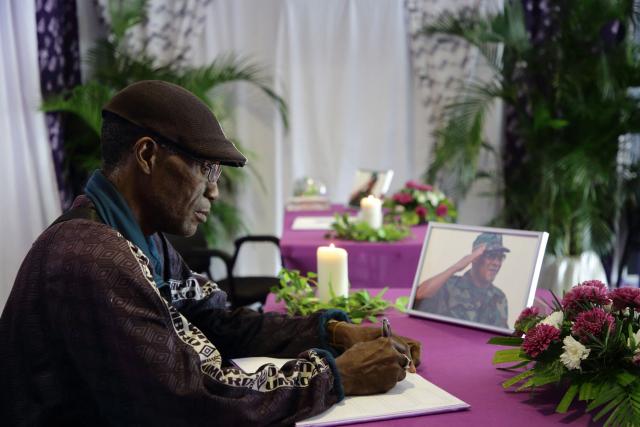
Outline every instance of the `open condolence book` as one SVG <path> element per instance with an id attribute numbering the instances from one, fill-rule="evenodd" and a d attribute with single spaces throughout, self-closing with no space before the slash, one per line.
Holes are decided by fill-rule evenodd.
<path id="1" fill-rule="evenodd" d="M 366 396 L 350 396 L 321 414 L 296 423 L 296 426 L 314 426 L 337 425 L 368 421 L 387 419 L 465 409 L 469 407 L 468 404 L 443 390 L 416 374 L 407 373 L 406 378 L 385 394 Z M 280 367 L 291 359 L 282 359 L 263 357 L 251 357 L 247 358 L 233 359 L 233 363 L 246 372 L 254 372 L 261 366 L 268 363 L 272 363 Z"/>

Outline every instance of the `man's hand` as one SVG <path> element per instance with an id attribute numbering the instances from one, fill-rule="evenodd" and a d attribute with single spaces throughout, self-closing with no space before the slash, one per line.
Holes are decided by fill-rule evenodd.
<path id="1" fill-rule="evenodd" d="M 485 252 L 486 246 L 485 244 L 480 244 L 477 248 L 473 250 L 471 254 L 465 256 L 455 263 L 452 267 L 453 270 L 457 272 L 462 270 L 478 258 Z"/>
<path id="2" fill-rule="evenodd" d="M 355 325 L 347 322 L 343 322 L 329 321 L 327 327 L 329 338 L 329 344 L 336 349 L 340 351 L 344 351 L 348 350 L 358 343 L 372 341 L 382 336 L 382 329 L 379 327 L 368 327 Z M 413 366 L 409 367 L 410 372 L 415 372 L 415 367 L 419 366 L 421 354 L 421 343 L 410 338 L 395 335 L 391 338 L 396 350 L 410 357 Z"/>
<path id="3" fill-rule="evenodd" d="M 394 387 L 396 383 L 404 379 L 406 375 L 407 358 L 396 350 L 391 338 L 380 337 L 372 341 L 366 341 L 355 344 L 335 360 L 339 372 L 345 395 L 365 395 L 383 393 Z"/>

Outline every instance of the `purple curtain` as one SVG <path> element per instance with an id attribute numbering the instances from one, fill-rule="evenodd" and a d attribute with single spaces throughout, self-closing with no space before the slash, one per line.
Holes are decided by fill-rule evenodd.
<path id="1" fill-rule="evenodd" d="M 81 79 L 80 72 L 78 24 L 75 1 L 65 0 L 36 0 L 36 20 L 41 88 L 43 97 L 58 94 L 79 84 Z M 60 113 L 46 113 L 46 120 L 63 211 L 71 205 L 72 199 L 72 193 L 69 186 L 67 173 L 64 164 L 64 150 L 63 143 L 64 139 L 62 118 Z"/>

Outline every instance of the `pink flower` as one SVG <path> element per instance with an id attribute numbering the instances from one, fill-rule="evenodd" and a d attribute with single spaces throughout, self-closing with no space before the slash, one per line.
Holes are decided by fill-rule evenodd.
<path id="1" fill-rule="evenodd" d="M 417 208 L 416 206 L 415 213 L 421 218 L 425 218 L 428 212 L 426 207 L 422 206 L 418 206 Z"/>
<path id="2" fill-rule="evenodd" d="M 589 335 L 598 336 L 606 331 L 605 327 L 612 331 L 614 324 L 614 319 L 612 315 L 606 312 L 601 307 L 597 307 L 590 310 L 578 314 L 572 327 L 572 333 L 578 337 L 583 342 L 588 341 Z"/>
<path id="3" fill-rule="evenodd" d="M 608 290 L 608 286 L 599 280 L 589 280 L 581 283 L 577 286 L 591 286 L 599 288 L 606 290 Z"/>
<path id="4" fill-rule="evenodd" d="M 436 210 L 436 215 L 440 217 L 445 216 L 448 212 L 448 207 L 444 203 L 440 203 Z"/>
<path id="5" fill-rule="evenodd" d="M 535 325 L 542 317 L 540 315 L 540 311 L 538 307 L 530 307 L 523 310 L 518 317 L 515 322 L 515 330 L 521 332 L 525 332 L 531 327 Z"/>
<path id="6" fill-rule="evenodd" d="M 536 317 L 540 315 L 540 311 L 539 308 L 534 306 L 535 307 L 528 307 L 523 310 L 520 314 L 516 321 L 516 323 L 525 320 L 527 320 L 532 317 Z"/>
<path id="7" fill-rule="evenodd" d="M 538 356 L 543 352 L 548 349 L 552 342 L 560 339 L 560 330 L 553 326 L 545 324 L 538 324 L 529 330 L 525 337 L 522 347 L 526 354 L 534 358 Z"/>
<path id="8" fill-rule="evenodd" d="M 418 190 L 423 191 L 430 191 L 434 188 L 431 185 L 423 184 L 410 180 L 412 181 L 408 181 L 405 185 L 406 188 Z"/>
<path id="9" fill-rule="evenodd" d="M 597 304 L 606 305 L 609 301 L 607 293 L 607 287 L 601 282 L 597 280 L 592 280 L 590 281 L 586 281 L 572 288 L 564 297 L 562 301 L 562 305 L 565 310 L 574 311 L 579 311 L 587 307 L 584 305 L 593 304 Z"/>
<path id="10" fill-rule="evenodd" d="M 413 198 L 410 194 L 406 193 L 400 192 L 393 195 L 393 200 L 401 204 L 407 204 L 412 202 Z"/>
<path id="11" fill-rule="evenodd" d="M 636 310 L 640 309 L 640 289 L 636 288 L 620 288 L 612 290 L 609 294 L 609 297 L 612 301 L 614 310 L 622 310 L 628 307 Z"/>

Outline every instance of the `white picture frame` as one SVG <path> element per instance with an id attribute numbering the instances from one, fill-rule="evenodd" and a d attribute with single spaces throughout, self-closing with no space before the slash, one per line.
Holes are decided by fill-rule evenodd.
<path id="1" fill-rule="evenodd" d="M 515 320 L 523 309 L 533 305 L 536 290 L 549 233 L 542 232 L 440 223 L 429 223 L 410 296 L 407 314 L 503 333 L 512 333 Z"/>

